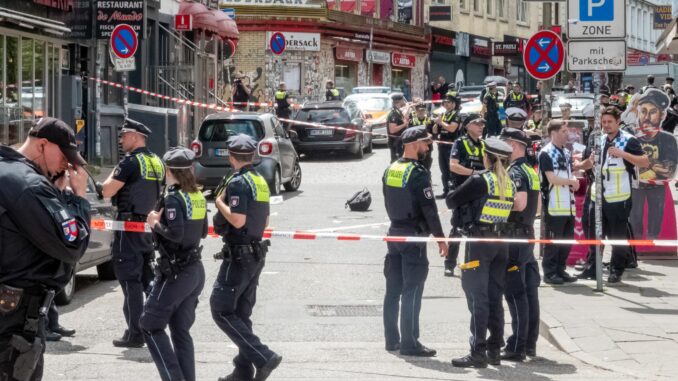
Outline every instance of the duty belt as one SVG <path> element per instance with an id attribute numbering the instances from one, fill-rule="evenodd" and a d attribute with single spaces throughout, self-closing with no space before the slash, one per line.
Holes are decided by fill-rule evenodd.
<path id="1" fill-rule="evenodd" d="M 140 214 L 129 212 L 119 212 L 117 216 L 118 221 L 140 222 L 146 222 L 147 218 L 147 215 Z"/>
<path id="2" fill-rule="evenodd" d="M 202 246 L 193 249 L 186 255 L 180 258 L 176 258 L 170 255 L 160 246 L 161 255 L 158 261 L 158 266 L 155 267 L 156 273 L 155 275 L 158 276 L 157 272 L 165 276 L 175 279 L 181 271 L 193 263 L 200 261 L 201 259 Z"/>
<path id="3" fill-rule="evenodd" d="M 505 232 L 506 228 L 506 224 L 473 224 L 464 229 L 463 230 L 466 235 L 471 237 L 476 236 L 500 236 Z"/>
<path id="4" fill-rule="evenodd" d="M 261 241 L 256 241 L 249 244 L 225 244 L 220 252 L 216 253 L 214 256 L 215 259 L 220 259 L 225 261 L 238 262 L 258 262 L 265 258 L 267 252 L 270 245 L 270 240 L 265 240 Z"/>
<path id="5" fill-rule="evenodd" d="M 530 238 L 534 236 L 534 228 L 531 226 L 524 225 L 516 223 L 508 223 L 505 227 L 504 232 L 508 235 L 514 237 L 530 237 Z"/>

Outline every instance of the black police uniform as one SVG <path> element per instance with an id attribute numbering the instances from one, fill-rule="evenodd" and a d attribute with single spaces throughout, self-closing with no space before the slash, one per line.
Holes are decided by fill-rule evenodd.
<path id="1" fill-rule="evenodd" d="M 386 282 L 383 316 L 386 350 L 400 350 L 401 354 L 410 355 L 426 355 L 421 352 L 432 353 L 419 342 L 419 316 L 424 285 L 428 272 L 428 262 L 425 243 L 411 243 L 387 242 L 388 253 L 385 258 L 384 271 Z M 401 158 L 389 166 L 383 177 L 383 190 L 386 208 L 391 224 L 388 232 L 388 236 L 427 236 L 444 237 L 431 185 L 430 174 L 419 161 Z M 415 127 L 409 130 L 423 130 Z M 400 315 L 400 329 L 397 323 Z M 413 134 L 408 130 L 407 135 Z"/>
<path id="2" fill-rule="evenodd" d="M 390 157 L 392 162 L 402 156 L 403 151 L 403 147 L 402 142 L 400 137 L 404 130 L 400 130 L 399 132 L 395 133 L 388 132 L 388 124 L 393 123 L 397 125 L 402 125 L 404 122 L 404 116 L 398 107 L 393 107 L 390 111 L 387 117 L 387 144 L 390 151 Z"/>
<path id="3" fill-rule="evenodd" d="M 174 185 L 169 186 L 160 206 L 164 210 L 158 224 L 152 227 L 155 245 L 160 254 L 153 288 L 144 306 L 139 325 L 144 333 L 144 337 L 162 380 L 196 380 L 193 342 L 189 331 L 195 320 L 195 312 L 198 302 L 198 298 L 204 286 L 205 276 L 204 268 L 201 262 L 201 239 L 206 237 L 208 229 L 206 202 L 200 191 L 187 192 Z M 190 166 L 194 155 L 192 151 L 184 149 L 171 149 L 164 157 L 166 164 L 170 169 L 174 166 Z M 169 324 L 172 340 L 167 336 L 165 329 Z"/>
<path id="4" fill-rule="evenodd" d="M 288 119 L 291 114 L 291 110 L 290 106 L 288 102 L 289 95 L 286 91 L 282 90 L 275 91 L 274 97 L 277 105 L 276 110 L 276 116 L 279 118 L 284 118 Z"/>
<path id="5" fill-rule="evenodd" d="M 541 281 L 538 264 L 534 256 L 534 243 L 509 243 L 509 254 L 505 285 L 505 297 L 511 316 L 512 335 L 507 339 L 506 351 L 522 355 L 529 353 L 534 355 L 539 334 L 539 311 L 538 288 Z M 521 211 L 511 211 L 508 220 L 508 228 L 507 233 L 513 238 L 534 239 L 534 222 L 537 212 L 540 194 L 540 184 L 538 176 L 526 157 L 520 157 L 510 164 L 508 172 L 516 188 L 516 192 L 527 192 L 527 200 L 525 209 Z"/>
<path id="6" fill-rule="evenodd" d="M 253 169 L 252 165 L 247 165 L 227 179 L 224 194 L 219 196 L 229 205 L 231 212 L 246 215 L 245 227 L 236 228 L 228 223 L 220 212 L 213 217 L 215 232 L 223 236 L 224 246 L 218 256 L 223 259 L 210 300 L 212 316 L 216 323 L 228 336 L 239 349 L 239 353 L 233 360 L 235 368 L 232 376 L 250 380 L 254 374 L 254 367 L 258 368 L 257 375 L 263 367 L 272 370 L 283 359 L 263 344 L 253 331 L 251 317 L 256 300 L 256 292 L 259 278 L 265 264 L 265 259 L 269 242 L 262 239 L 270 209 L 269 201 L 270 193 L 266 180 Z M 254 150 L 257 144 L 252 139 L 239 135 L 229 140 L 229 150 L 239 149 Z"/>
<path id="7" fill-rule="evenodd" d="M 499 101 L 496 94 L 494 94 L 488 91 L 483 98 L 483 102 L 486 107 L 486 111 L 485 118 L 487 122 L 486 127 L 483 133 L 484 137 L 494 136 L 499 135 L 502 127 L 501 122 L 499 116 Z"/>
<path id="8" fill-rule="evenodd" d="M 504 103 L 505 110 L 511 107 L 516 107 L 521 109 L 526 112 L 529 112 L 530 105 L 525 94 L 521 92 L 521 93 L 517 94 L 512 91 L 506 96 Z"/>
<path id="9" fill-rule="evenodd" d="M 450 132 L 440 127 L 439 139 L 441 142 L 438 146 L 439 153 L 438 154 L 438 160 L 441 173 L 441 179 L 443 187 L 443 194 L 447 194 L 450 190 L 451 182 L 453 177 L 449 166 L 452 148 L 452 144 L 460 135 L 461 118 L 456 110 L 446 111 L 442 117 L 443 122 L 448 123 L 457 123 L 458 127 L 455 132 Z"/>
<path id="10" fill-rule="evenodd" d="M 462 286 L 466 295 L 468 308 L 472 315 L 470 325 L 470 356 L 452 361 L 454 366 L 486 366 L 488 354 L 490 358 L 498 360 L 500 349 L 503 345 L 504 314 L 502 300 L 508 255 L 508 244 L 502 243 L 468 242 L 465 247 L 465 263 L 460 266 L 462 270 Z M 495 173 L 485 171 L 470 177 L 458 188 L 449 195 L 446 200 L 448 207 L 459 210 L 463 229 L 469 237 L 488 238 L 499 237 L 513 205 L 513 197 L 515 193 L 515 185 L 508 179 L 502 191 Z M 489 338 L 486 337 L 488 329 L 490 334 Z M 504 200 L 500 199 L 503 194 Z"/>
<path id="11" fill-rule="evenodd" d="M 124 297 L 123 311 L 128 327 L 121 340 L 115 340 L 114 345 L 125 346 L 130 343 L 134 346 L 143 345 L 143 338 L 139 323 L 144 301 L 144 291 L 148 290 L 153 277 L 152 263 L 154 258 L 153 238 L 151 234 L 144 233 L 116 231 L 113 236 L 112 251 L 115 274 L 121 285 Z M 114 171 L 113 179 L 123 182 L 123 186 L 112 199 L 118 211 L 116 220 L 127 221 L 145 222 L 148 214 L 156 205 L 161 195 L 164 179 L 164 167 L 161 160 L 146 147 L 142 147 L 135 150 L 124 157 Z M 132 128 L 146 134 L 151 133 L 148 128 L 138 123 L 132 123 L 128 120 L 123 128 Z"/>
<path id="12" fill-rule="evenodd" d="M 482 139 L 476 141 L 467 134 L 454 142 L 448 162 L 452 159 L 459 159 L 459 164 L 465 167 L 479 172 L 485 169 L 483 161 L 484 149 L 484 143 Z M 446 269 L 453 273 L 457 264 L 460 242 L 449 242 L 448 247 L 448 254 L 444 262 Z M 462 226 L 459 213 L 453 209 L 453 214 L 451 220 L 452 228 L 449 235 L 450 238 L 463 236 L 459 230 Z M 452 189 L 455 189 L 463 184 L 469 176 L 462 175 L 451 172 L 452 185 Z"/>
<path id="13" fill-rule="evenodd" d="M 417 116 L 415 111 L 411 115 L 409 125 L 410 127 L 419 126 L 424 126 L 429 134 L 433 135 L 433 127 L 435 123 L 427 116 L 420 120 Z M 429 150 L 426 155 L 426 156 L 422 162 L 426 168 L 430 171 L 432 164 L 432 158 L 433 144 L 432 141 L 429 145 Z"/>
<path id="14" fill-rule="evenodd" d="M 44 318 L 55 291 L 61 290 L 70 280 L 76 264 L 88 247 L 90 228 L 90 205 L 86 200 L 71 193 L 58 190 L 40 171 L 34 163 L 12 148 L 0 144 L 0 256 L 0 380 L 41 380 L 43 371 L 45 343 Z M 15 363 L 23 363 L 29 365 L 15 369 Z"/>
<path id="15" fill-rule="evenodd" d="M 341 96 L 339 90 L 333 88 L 331 89 L 327 89 L 326 91 L 325 98 L 326 96 L 326 101 L 342 101 Z"/>

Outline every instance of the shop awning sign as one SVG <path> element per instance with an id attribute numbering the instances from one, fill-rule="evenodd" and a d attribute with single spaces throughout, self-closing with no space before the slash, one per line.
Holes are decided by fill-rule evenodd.
<path id="1" fill-rule="evenodd" d="M 116 26 L 111 34 L 110 43 L 110 47 L 113 53 L 117 58 L 126 59 L 133 57 L 138 47 L 138 41 L 137 34 L 131 26 L 126 24 L 121 24 Z"/>
<path id="2" fill-rule="evenodd" d="M 552 78 L 559 72 L 562 67 L 565 53 L 562 41 L 558 35 L 550 31 L 545 30 L 536 33 L 528 40 L 523 53 L 523 57 L 524 65 L 529 74 L 538 80 L 544 80 Z"/>
<path id="3" fill-rule="evenodd" d="M 362 49 L 346 47 L 338 46 L 336 49 L 335 55 L 337 60 L 350 61 L 357 62 L 361 62 L 363 58 L 363 51 Z"/>
<path id="4" fill-rule="evenodd" d="M 494 56 L 511 56 L 519 54 L 521 50 L 520 47 L 520 42 L 517 41 L 513 42 L 494 42 L 493 46 Z"/>
<path id="5" fill-rule="evenodd" d="M 392 55 L 392 64 L 393 66 L 410 68 L 414 68 L 416 64 L 416 57 L 413 55 L 398 53 L 394 52 Z"/>
<path id="6" fill-rule="evenodd" d="M 387 52 L 372 50 L 368 50 L 367 53 L 367 61 L 370 62 L 378 64 L 387 64 L 390 62 L 391 58 L 390 54 Z"/>

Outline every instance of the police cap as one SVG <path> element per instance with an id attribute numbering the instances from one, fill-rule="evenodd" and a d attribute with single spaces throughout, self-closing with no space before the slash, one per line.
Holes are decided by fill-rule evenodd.
<path id="1" fill-rule="evenodd" d="M 391 96 L 392 101 L 397 101 L 402 100 L 404 99 L 404 95 L 401 93 L 392 93 Z"/>
<path id="2" fill-rule="evenodd" d="M 508 158 L 511 154 L 513 150 L 511 146 L 497 137 L 491 137 L 485 140 L 485 152 L 489 153 L 495 156 L 502 158 Z"/>
<path id="3" fill-rule="evenodd" d="M 481 115 L 476 113 L 471 113 L 473 114 L 469 114 L 463 122 L 462 124 L 462 128 L 466 128 L 469 124 L 473 123 L 474 124 L 480 124 L 485 125 L 486 121 Z"/>
<path id="4" fill-rule="evenodd" d="M 648 76 L 647 74 L 647 79 L 654 79 L 654 75 L 650 74 Z"/>
<path id="5" fill-rule="evenodd" d="M 513 140 L 523 144 L 527 146 L 531 144 L 531 138 L 528 137 L 526 133 L 521 130 L 514 128 L 504 128 L 501 133 L 500 138 L 503 140 Z"/>
<path id="6" fill-rule="evenodd" d="M 192 167 L 193 160 L 195 159 L 195 153 L 191 150 L 184 147 L 172 147 L 167 151 L 163 157 L 163 161 L 165 162 L 167 168 L 176 169 L 187 169 Z"/>
<path id="7" fill-rule="evenodd" d="M 152 131 L 146 126 L 142 123 L 129 118 L 126 118 L 122 126 L 121 133 L 131 132 L 135 132 L 141 134 L 145 136 L 149 136 Z"/>
<path id="8" fill-rule="evenodd" d="M 59 147 L 63 154 L 71 164 L 76 165 L 83 166 L 87 164 L 85 160 L 80 155 L 77 150 L 77 144 L 74 132 L 66 123 L 58 119 L 50 117 L 46 117 L 37 120 L 29 132 L 29 136 L 37 138 L 43 138 Z"/>
<path id="9" fill-rule="evenodd" d="M 496 87 L 497 85 L 497 83 L 493 81 L 494 82 L 490 82 L 486 85 L 489 87 Z"/>
<path id="10" fill-rule="evenodd" d="M 630 84 L 626 86 L 625 89 L 627 90 L 631 89 L 635 89 L 635 86 Z"/>
<path id="11" fill-rule="evenodd" d="M 444 101 L 454 102 L 455 104 L 459 104 L 459 102 L 456 96 L 452 95 L 448 93 L 444 99 Z"/>
<path id="12" fill-rule="evenodd" d="M 415 109 L 418 110 L 425 110 L 426 108 L 426 104 L 422 103 L 418 103 L 415 105 Z"/>
<path id="13" fill-rule="evenodd" d="M 669 105 L 670 101 L 669 97 L 661 90 L 652 88 L 645 91 L 639 99 L 637 104 L 649 103 L 653 103 L 658 108 L 662 110 L 666 109 Z"/>
<path id="14" fill-rule="evenodd" d="M 426 126 L 417 126 L 408 128 L 402 133 L 401 138 L 403 144 L 413 143 L 413 142 L 429 140 L 431 139 L 431 135 L 429 135 L 425 127 Z"/>
<path id="15" fill-rule="evenodd" d="M 508 119 L 512 121 L 524 121 L 526 120 L 528 116 L 526 112 L 520 108 L 515 107 L 511 107 L 507 109 L 506 110 L 506 114 Z"/>
<path id="16" fill-rule="evenodd" d="M 672 77 L 666 77 L 665 81 L 666 80 L 668 82 L 674 82 L 674 78 Z"/>
<path id="17" fill-rule="evenodd" d="M 230 137 L 227 142 L 228 144 L 228 150 L 235 153 L 246 154 L 255 153 L 257 146 L 257 141 L 250 136 L 242 133 Z"/>

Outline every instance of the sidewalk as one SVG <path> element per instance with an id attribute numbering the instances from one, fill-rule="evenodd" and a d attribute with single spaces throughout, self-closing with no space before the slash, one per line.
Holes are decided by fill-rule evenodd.
<path id="1" fill-rule="evenodd" d="M 678 374 L 678 302 L 678 260 L 673 260 L 640 261 L 638 269 L 625 272 L 622 283 L 605 288 L 603 293 L 594 292 L 595 281 L 579 281 L 573 284 L 559 286 L 541 285 L 540 290 L 541 314 L 541 334 L 557 347 L 583 362 L 602 368 L 644 379 L 675 379 Z"/>

